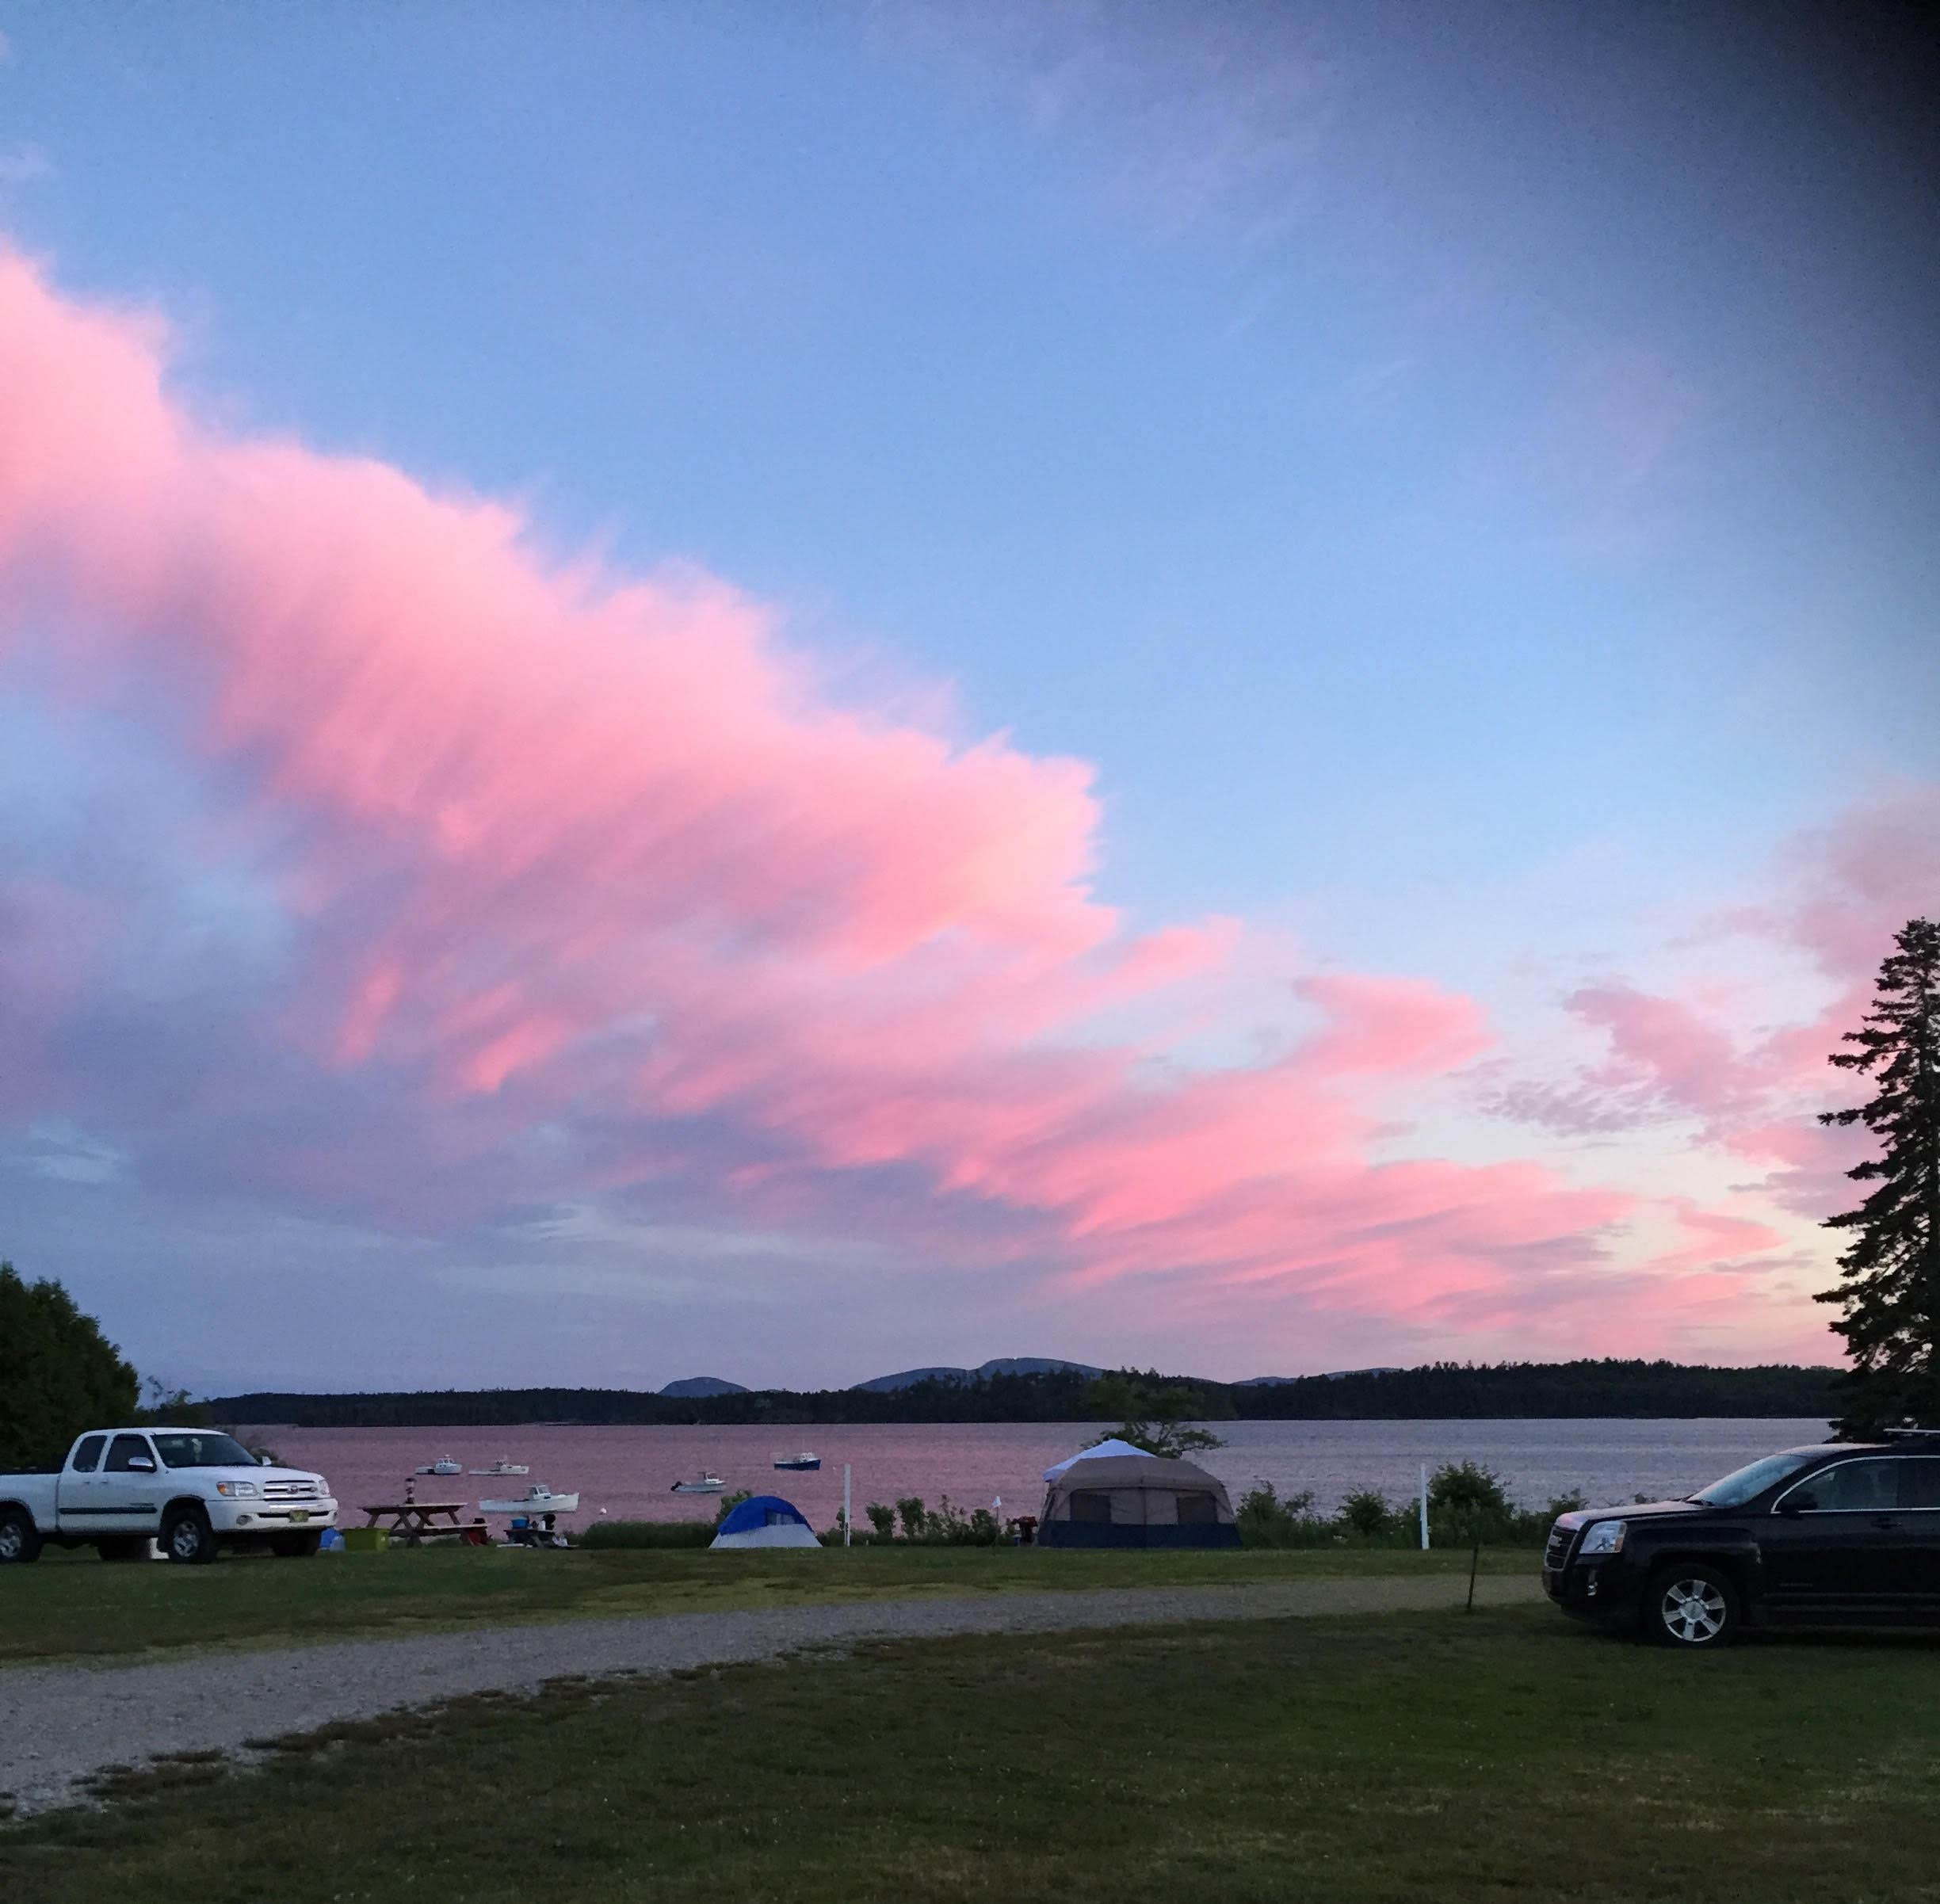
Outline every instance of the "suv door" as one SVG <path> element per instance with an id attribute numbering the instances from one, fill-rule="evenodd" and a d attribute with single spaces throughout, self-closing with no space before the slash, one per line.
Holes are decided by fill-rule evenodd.
<path id="1" fill-rule="evenodd" d="M 102 1463 L 95 1498 L 98 1510 L 89 1516 L 90 1528 L 108 1532 L 154 1532 L 159 1525 L 163 1482 L 153 1449 L 145 1436 L 125 1433 L 115 1435 Z"/>
<path id="2" fill-rule="evenodd" d="M 1809 1473 L 1782 1494 L 1774 1505 L 1764 1535 L 1769 1611 L 1824 1618 L 1889 1616 L 1909 1612 L 1916 1598 L 1919 1548 L 1925 1518 L 1900 1512 L 1902 1458 L 1869 1455 L 1835 1462 Z"/>
<path id="3" fill-rule="evenodd" d="M 1940 1612 L 1940 1456 L 1902 1459 L 1900 1514 L 1911 1534 L 1913 1549 L 1914 1591 L 1920 1613 L 1929 1617 Z"/>

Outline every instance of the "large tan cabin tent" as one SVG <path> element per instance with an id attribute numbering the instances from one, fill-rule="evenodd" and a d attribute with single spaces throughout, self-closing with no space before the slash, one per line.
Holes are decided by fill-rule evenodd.
<path id="1" fill-rule="evenodd" d="M 1079 1461 L 1055 1478 L 1046 1490 L 1037 1539 L 1047 1547 L 1212 1547 L 1239 1545 L 1239 1538 L 1227 1489 L 1214 1475 L 1186 1460 L 1128 1456 Z"/>

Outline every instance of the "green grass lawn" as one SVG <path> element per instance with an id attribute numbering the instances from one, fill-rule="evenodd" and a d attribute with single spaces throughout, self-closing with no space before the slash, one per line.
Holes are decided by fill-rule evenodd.
<path id="1" fill-rule="evenodd" d="M 1059 1899 L 1061 1904 L 1487 1900 L 1549 1897 L 1591 1904 L 1668 1897 L 1715 1904 L 1915 1904 L 1940 1895 L 1940 1646 L 1924 1640 L 1754 1643 L 1713 1657 L 1685 1658 L 1578 1629 L 1541 1609 L 1227 1624 L 1189 1628 L 878 1644 L 845 1660 L 714 1669 L 670 1681 L 578 1683 L 529 1700 L 490 1697 L 297 1742 L 242 1776 L 193 1762 L 111 1798 L 101 1811 L 55 1813 L 0 1832 L 0 1864 L 20 1904 L 132 1894 L 165 1901 L 461 1899 L 817 1901 Z"/>
<path id="2" fill-rule="evenodd" d="M 109 1565 L 88 1556 L 0 1569 L 0 1665 L 202 1646 L 299 1643 L 538 1620 L 694 1612 L 880 1598 L 1106 1587 L 1241 1585 L 1276 1580 L 1467 1572 L 1468 1553 L 1377 1550 L 1116 1551 L 899 1547 L 727 1554 L 689 1551 L 539 1551 L 439 1547 L 291 1561 L 232 1556 L 196 1569 L 151 1563 Z M 1535 1555 L 1510 1549 L 1482 1554 L 1484 1571 L 1533 1573 Z"/>

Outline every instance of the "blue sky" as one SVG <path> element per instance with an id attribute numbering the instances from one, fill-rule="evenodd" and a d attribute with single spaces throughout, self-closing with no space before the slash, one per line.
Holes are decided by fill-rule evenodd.
<path id="1" fill-rule="evenodd" d="M 1526 1044 L 1481 1061 L 1557 1072 L 1602 1062 L 1562 1003 L 1590 979 L 1701 988 L 1732 963 L 1793 962 L 1738 1036 L 1820 1011 L 1854 976 L 1797 937 L 1686 973 L 1678 949 L 1721 910 L 1788 906 L 1808 841 L 1930 784 L 1935 771 L 1935 249 L 1889 60 L 1789 19 L 1757 36 L 1720 9 L 1592 15 L 1508 9 L 558 7 L 279 8 L 0 6 L 0 225 L 70 301 L 145 304 L 166 315 L 174 398 L 214 429 L 395 465 L 434 491 L 514 498 L 538 549 L 635 574 L 686 563 L 764 603 L 831 704 L 1092 764 L 1099 803 L 1087 879 L 1131 933 L 1221 914 L 1296 947 L 1299 970 L 1415 976 L 1477 1001 Z M 161 807 L 220 811 L 233 772 L 125 705 L 53 715 L 62 635 L 47 623 L 0 670 L 8 818 L 147 767 Z M 1297 1362 L 1378 1344 L 1376 1323 L 1193 1322 L 1234 1267 L 1222 1257 L 1190 1302 L 1094 1343 L 1084 1310 L 1056 1297 L 1026 1349 L 1221 1361 L 1259 1337 Z M 1041 1324 L 1016 1296 L 951 1276 L 938 1342 L 915 1316 L 810 1338 L 804 1378 L 1007 1351 Z M 257 884 L 273 874 L 197 847 L 151 903 L 203 914 L 227 957 L 288 935 Z M 1437 1141 L 1454 1151 L 1536 1156 L 1527 1131 L 1476 1124 L 1471 1082 L 1450 1075 Z M 93 1294 L 71 1196 L 11 1252 Z M 1423 1311 L 1402 1345 L 1516 1351 L 1514 1327 Z M 859 1235 L 903 1208 L 848 1180 L 804 1231 Z M 168 1330 L 122 1275 L 98 1293 L 131 1338 Z M 326 1217 L 239 1180 L 249 1225 Z M 1224 1052 L 1257 1030 L 1250 1005 L 1178 1047 Z M 1038 1250 L 1047 1278 L 1068 1273 L 1069 1216 Z M 1223 988 L 1228 1001 L 1292 975 L 1264 960 Z M 670 1317 L 671 1355 L 712 1348 L 705 1328 Z M 1724 1154 L 1713 1200 L 1733 1208 L 1746 1162 Z M 774 1234 L 720 1192 L 711 1220 Z M 598 1376 L 598 1355 L 563 1345 L 559 1374 Z M 78 849 L 43 826 L 40 877 Z M 348 1340 L 361 1310 L 310 1294 Z M 1310 1292 L 1312 1266 L 1280 1265 L 1273 1287 Z M 76 1110 L 55 1088 L 20 1128 Z M 1803 1341 L 1804 1311 L 1757 1339 Z M 1640 1135 L 1621 1168 L 1648 1177 Z"/>

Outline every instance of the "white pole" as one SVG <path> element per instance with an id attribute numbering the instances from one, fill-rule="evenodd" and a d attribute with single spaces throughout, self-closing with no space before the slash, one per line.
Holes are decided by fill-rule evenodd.
<path id="1" fill-rule="evenodd" d="M 842 1517 L 842 1543 L 845 1547 L 850 1546 L 851 1532 L 852 1464 L 845 1462 Z"/>
<path id="2" fill-rule="evenodd" d="M 1426 1551 L 1430 1545 L 1428 1511 L 1428 1471 L 1425 1463 L 1420 1467 L 1419 1518 L 1421 1549 Z"/>

